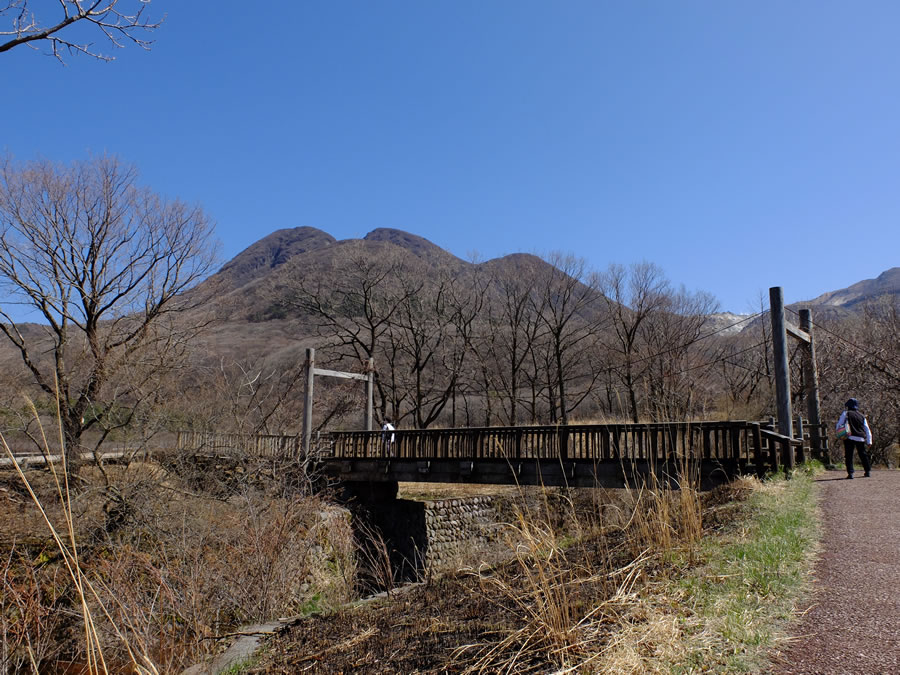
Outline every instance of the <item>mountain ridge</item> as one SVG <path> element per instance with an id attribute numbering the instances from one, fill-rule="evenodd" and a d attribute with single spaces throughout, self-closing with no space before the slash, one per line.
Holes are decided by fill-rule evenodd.
<path id="1" fill-rule="evenodd" d="M 810 305 L 817 305 L 843 307 L 849 307 L 864 301 L 885 295 L 900 295 L 900 267 L 893 267 L 879 274 L 876 278 L 863 280 L 843 289 L 827 292 L 809 301 Z"/>
<path id="2" fill-rule="evenodd" d="M 320 250 L 336 243 L 336 239 L 326 232 L 309 226 L 279 229 L 252 244 L 229 261 L 213 276 L 233 288 L 238 288 L 287 263 L 296 256 L 311 251 Z"/>
<path id="3" fill-rule="evenodd" d="M 479 262 L 467 262 L 423 237 L 401 229 L 384 227 L 375 228 L 361 238 L 338 239 L 323 230 L 308 226 L 275 230 L 249 246 L 221 267 L 211 279 L 223 285 L 223 294 L 231 296 L 249 294 L 245 301 L 258 306 L 259 299 L 251 289 L 278 276 L 301 273 L 310 276 L 338 269 L 348 261 L 387 255 L 392 249 L 399 255 L 412 256 L 430 266 L 448 265 L 462 271 L 471 271 L 479 268 L 504 274 L 515 274 L 516 268 L 550 264 L 539 257 L 528 253 L 516 252 Z M 883 272 L 873 279 L 865 279 L 845 288 L 826 292 L 811 300 L 791 304 L 791 308 L 808 307 L 818 308 L 821 315 L 840 317 L 853 313 L 856 307 L 868 300 L 885 295 L 900 295 L 900 267 L 894 267 Z M 746 316 L 722 311 L 723 322 Z"/>

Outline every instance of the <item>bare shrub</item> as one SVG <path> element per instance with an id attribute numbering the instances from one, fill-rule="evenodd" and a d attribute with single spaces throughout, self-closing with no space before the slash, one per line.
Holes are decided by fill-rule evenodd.
<path id="1" fill-rule="evenodd" d="M 38 571 L 39 564 L 12 548 L 6 556 L 0 575 L 0 673 L 15 673 L 30 670 L 34 665 L 47 662 L 59 656 L 60 649 L 58 633 L 65 621 L 57 609 L 61 587 L 58 571 L 47 578 Z M 42 553 L 37 558 L 39 562 L 46 555 Z"/>
<path id="2" fill-rule="evenodd" d="M 215 638 L 243 624 L 299 612 L 311 603 L 329 607 L 349 600 L 354 579 L 349 528 L 340 514 L 332 512 L 318 499 L 307 497 L 274 497 L 248 487 L 240 494 L 221 500 L 195 495 L 157 492 L 142 512 L 139 524 L 112 538 L 106 552 L 91 569 L 101 578 L 104 597 L 114 606 L 113 615 L 169 671 L 174 666 L 182 667 L 205 656 L 215 645 Z"/>
<path id="3" fill-rule="evenodd" d="M 54 604 L 52 612 L 43 612 L 44 605 L 38 594 L 31 590 L 47 579 L 25 573 L 26 584 L 24 592 L 18 590 L 15 599 L 17 606 L 26 608 L 30 621 L 19 615 L 10 622 L 13 633 L 20 632 L 26 636 L 24 640 L 29 664 L 36 673 L 39 669 L 38 657 L 31 645 L 32 639 L 52 631 L 58 643 L 58 636 L 71 628 L 80 632 L 80 637 L 70 640 L 83 656 L 79 668 L 90 675 L 109 672 L 106 654 L 107 647 L 102 638 L 102 629 L 109 628 L 128 657 L 124 662 L 130 670 L 141 675 L 158 673 L 145 651 L 133 647 L 119 630 L 100 598 L 90 576 L 86 571 L 84 553 L 76 534 L 66 453 L 61 453 L 61 464 L 58 471 L 53 462 L 47 462 L 56 492 L 42 500 L 17 462 L 4 437 L 0 434 L 0 442 L 18 477 L 35 507 L 40 513 L 60 562 L 54 565 L 40 565 L 49 569 L 51 575 L 59 575 L 62 603 Z M 51 625 L 61 611 L 69 611 L 76 620 L 63 623 L 58 631 Z M 62 522 L 54 523 L 43 502 L 56 504 L 62 515 Z M 62 445 L 63 429 L 62 415 L 58 413 L 60 441 Z M 49 445 L 44 442 L 45 458 L 49 453 Z M 36 420 L 39 414 L 32 404 L 31 408 Z M 4 616 L 4 633 L 8 633 Z M 124 670 L 120 664 L 114 670 Z M 50 621 L 43 621 L 45 613 Z M 6 573 L 3 581 L 8 581 Z"/>
<path id="4" fill-rule="evenodd" d="M 35 511 L 56 532 L 68 532 L 78 543 L 57 554 L 34 535 L 37 522 L 29 518 L 29 547 L 21 540 L 4 542 L 4 562 L 0 564 L 0 647 L 4 667 L 11 672 L 40 668 L 62 657 L 73 663 L 93 663 L 96 672 L 117 672 L 136 661 L 145 672 L 176 672 L 216 650 L 217 640 L 242 624 L 344 603 L 352 597 L 356 574 L 353 539 L 348 514 L 304 493 L 292 492 L 285 484 L 257 485 L 261 477 L 246 475 L 225 495 L 192 491 L 184 478 L 152 463 L 136 462 L 126 466 L 80 467 L 77 492 L 47 484 L 44 472 L 33 472 L 35 504 L 23 514 Z M 4 500 L 4 512 L 13 513 L 26 506 L 17 498 Z M 83 590 L 73 590 L 66 565 L 71 564 Z M 66 508 L 49 508 L 61 493 Z M 78 551 L 76 568 L 70 551 Z"/>

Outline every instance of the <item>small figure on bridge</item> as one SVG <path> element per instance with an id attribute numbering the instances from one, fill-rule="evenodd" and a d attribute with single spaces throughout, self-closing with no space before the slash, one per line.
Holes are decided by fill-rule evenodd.
<path id="1" fill-rule="evenodd" d="M 394 457 L 393 449 L 393 445 L 395 438 L 394 432 L 395 428 L 391 423 L 389 419 L 385 419 L 382 428 L 383 433 L 382 438 L 386 456 Z"/>
<path id="2" fill-rule="evenodd" d="M 867 449 L 872 443 L 872 434 L 864 414 L 859 411 L 859 404 L 856 398 L 850 398 L 845 405 L 846 410 L 841 415 L 836 425 L 836 430 L 839 431 L 849 424 L 849 435 L 843 439 L 845 452 L 845 465 L 848 473 L 847 478 L 853 479 L 854 470 L 853 457 L 855 449 L 865 470 L 864 477 L 870 477 L 871 465 Z"/>

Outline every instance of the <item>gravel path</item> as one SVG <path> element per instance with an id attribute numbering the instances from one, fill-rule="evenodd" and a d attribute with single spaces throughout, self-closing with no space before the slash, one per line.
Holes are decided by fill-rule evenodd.
<path id="1" fill-rule="evenodd" d="M 873 471 L 871 478 L 864 478 L 859 470 L 854 480 L 846 480 L 844 472 L 826 472 L 819 479 L 825 528 L 822 554 L 816 566 L 813 605 L 794 627 L 795 640 L 777 658 L 773 673 L 787 675 L 900 673 L 900 471 Z"/>

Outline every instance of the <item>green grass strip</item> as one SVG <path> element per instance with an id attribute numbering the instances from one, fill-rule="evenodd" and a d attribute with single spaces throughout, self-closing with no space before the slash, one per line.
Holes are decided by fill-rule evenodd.
<path id="1" fill-rule="evenodd" d="M 798 472 L 789 480 L 778 478 L 767 481 L 739 508 L 732 526 L 722 533 L 704 538 L 700 550 L 700 559 L 704 561 L 698 572 L 676 582 L 691 616 L 685 618 L 686 659 L 672 668 L 671 672 L 755 673 L 764 670 L 768 653 L 776 646 L 799 600 L 808 592 L 811 569 L 821 536 L 815 487 L 810 472 Z"/>

